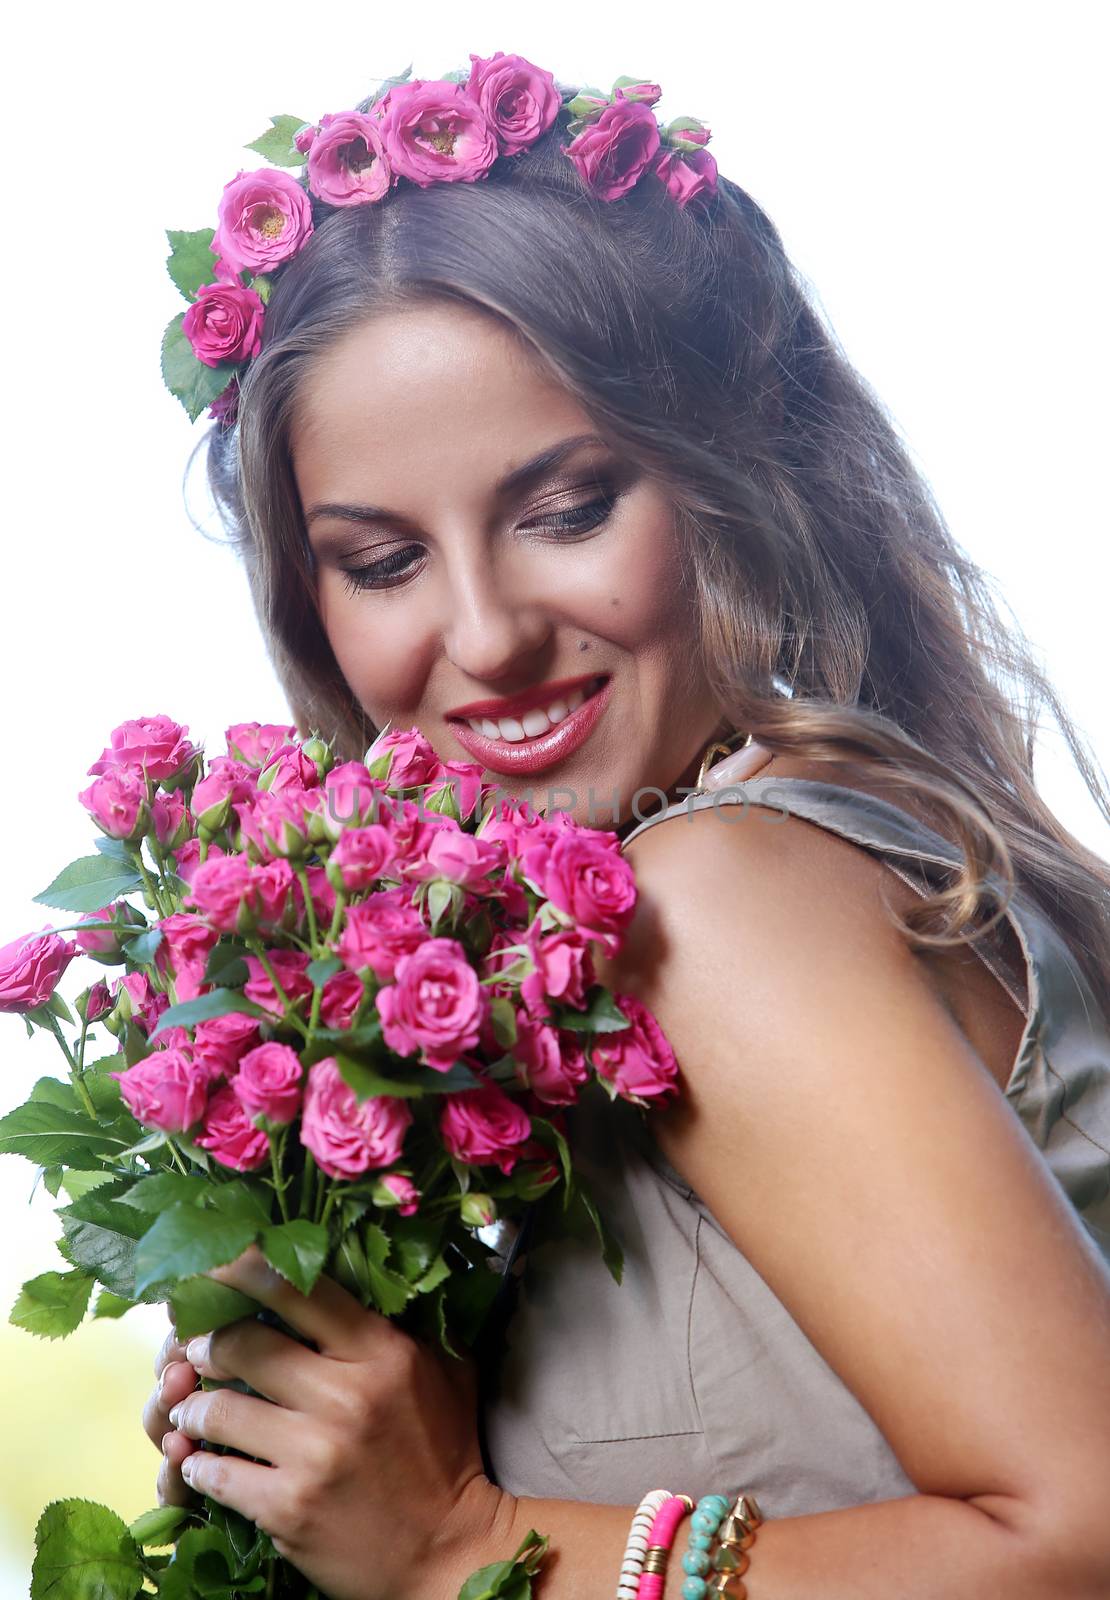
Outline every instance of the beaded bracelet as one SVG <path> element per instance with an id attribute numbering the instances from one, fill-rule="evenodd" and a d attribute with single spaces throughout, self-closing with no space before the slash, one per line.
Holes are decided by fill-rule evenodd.
<path id="1" fill-rule="evenodd" d="M 693 1518 L 687 1551 L 683 1558 L 683 1570 L 688 1574 L 681 1591 L 684 1600 L 704 1600 L 709 1594 L 729 1596 L 731 1600 L 746 1600 L 747 1589 L 741 1578 L 751 1561 L 747 1553 L 755 1539 L 756 1530 L 764 1520 L 754 1497 L 741 1492 L 731 1508 L 724 1496 L 706 1496 L 699 1502 Z M 717 1550 L 710 1556 L 715 1535 L 718 1541 Z"/>
<path id="2" fill-rule="evenodd" d="M 644 1496 L 633 1517 L 618 1579 L 617 1600 L 638 1600 L 640 1584 L 652 1526 L 658 1510 L 673 1497 L 669 1490 L 657 1489 Z"/>
<path id="3" fill-rule="evenodd" d="M 693 1513 L 694 1504 L 686 1495 L 677 1495 L 667 1500 L 657 1512 L 652 1527 L 639 1590 L 639 1600 L 663 1600 L 665 1579 L 670 1551 L 679 1525 L 685 1515 Z"/>

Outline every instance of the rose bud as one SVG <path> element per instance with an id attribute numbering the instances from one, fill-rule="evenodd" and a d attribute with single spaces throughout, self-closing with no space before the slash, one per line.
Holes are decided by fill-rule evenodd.
<path id="1" fill-rule="evenodd" d="M 493 1198 L 488 1193 L 468 1192 L 460 1200 L 460 1218 L 464 1226 L 474 1229 L 491 1225 L 497 1219 L 497 1206 Z"/>
<path id="2" fill-rule="evenodd" d="M 390 1173 L 385 1175 L 374 1184 L 371 1194 L 372 1203 L 381 1208 L 396 1208 L 401 1216 L 414 1215 L 417 1211 L 420 1198 L 420 1193 L 407 1175 L 400 1173 Z"/>
<path id="3" fill-rule="evenodd" d="M 75 998 L 74 1006 L 79 1017 L 90 1025 L 107 1016 L 113 1008 L 114 1003 L 105 980 L 99 980 Z"/>

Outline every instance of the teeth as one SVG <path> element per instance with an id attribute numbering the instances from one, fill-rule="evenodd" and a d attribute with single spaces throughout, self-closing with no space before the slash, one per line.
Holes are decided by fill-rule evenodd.
<path id="1" fill-rule="evenodd" d="M 565 699 L 556 700 L 547 707 L 530 709 L 519 718 L 509 717 L 494 719 L 487 717 L 467 719 L 469 727 L 488 738 L 514 742 L 538 736 L 559 723 L 579 707 L 599 686 L 600 680 L 594 679 L 586 689 L 577 688 Z"/>

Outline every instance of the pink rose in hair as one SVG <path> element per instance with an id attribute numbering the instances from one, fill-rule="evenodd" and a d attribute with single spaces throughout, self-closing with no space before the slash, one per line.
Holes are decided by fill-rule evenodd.
<path id="1" fill-rule="evenodd" d="M 195 1144 L 209 1151 L 218 1163 L 237 1171 L 253 1171 L 268 1163 L 270 1156 L 269 1142 L 265 1132 L 256 1128 L 230 1085 L 223 1085 L 215 1091 L 208 1105 L 202 1130 L 195 1138 Z"/>
<path id="2" fill-rule="evenodd" d="M 613 997 L 618 1007 L 629 1020 L 629 1028 L 600 1034 L 591 1045 L 591 1057 L 598 1075 L 618 1095 L 639 1105 L 666 1098 L 677 1090 L 678 1065 L 670 1044 L 654 1016 L 642 1003 L 632 996 L 618 993 Z"/>
<path id="3" fill-rule="evenodd" d="M 495 1163 L 506 1174 L 511 1171 L 531 1135 L 530 1119 L 522 1107 L 493 1083 L 486 1083 L 479 1088 L 445 1096 L 439 1123 L 442 1140 L 448 1152 L 463 1162 L 475 1164 Z"/>
<path id="4" fill-rule="evenodd" d="M 341 886 L 350 894 L 370 888 L 380 877 L 393 870 L 393 845 L 389 830 L 380 824 L 359 828 L 350 828 L 343 831 L 329 861 L 329 880 L 337 886 Z"/>
<path id="5" fill-rule="evenodd" d="M 346 1029 L 351 1026 L 365 995 L 365 987 L 360 977 L 355 972 L 346 971 L 335 974 L 324 984 L 321 995 L 320 1015 L 325 1027 L 333 1029 Z"/>
<path id="6" fill-rule="evenodd" d="M 170 1133 L 185 1132 L 199 1120 L 205 1107 L 208 1093 L 208 1075 L 204 1068 L 196 1062 L 188 1048 L 172 1048 L 155 1051 L 127 1070 L 108 1074 L 119 1082 L 121 1096 L 134 1116 L 145 1125 Z"/>
<path id="7" fill-rule="evenodd" d="M 310 151 L 318 130 L 314 125 L 305 125 L 297 131 L 293 139 L 294 148 L 301 154 L 306 154 Z"/>
<path id="8" fill-rule="evenodd" d="M 28 934 L 0 948 L 0 1012 L 21 1013 L 33 1010 L 49 1001 L 70 962 L 77 953 L 77 946 L 49 930 L 38 933 Z"/>
<path id="9" fill-rule="evenodd" d="M 194 1037 L 194 1053 L 196 1060 L 204 1065 L 211 1078 L 223 1076 L 230 1077 L 238 1070 L 238 1064 L 243 1055 L 260 1041 L 258 1022 L 247 1014 L 232 1012 L 197 1024 Z"/>
<path id="10" fill-rule="evenodd" d="M 523 1080 L 540 1101 L 552 1105 L 571 1105 L 577 1098 L 579 1089 L 587 1081 L 588 1073 L 584 1053 L 572 1033 L 532 1020 L 525 1013 L 517 1012 L 517 1039 L 512 1052 Z"/>
<path id="11" fill-rule="evenodd" d="M 122 768 L 142 768 L 148 778 L 158 781 L 175 776 L 197 757 L 197 749 L 187 738 L 187 726 L 179 725 L 163 714 L 154 717 L 134 719 L 125 722 L 112 731 L 109 744 L 98 759 L 88 770 L 90 775 L 101 775 Z"/>
<path id="12" fill-rule="evenodd" d="M 617 89 L 615 98 L 636 101 L 650 105 L 654 105 L 661 97 L 662 91 L 658 84 L 646 82 L 640 82 L 635 84 L 626 84 Z"/>
<path id="13" fill-rule="evenodd" d="M 337 947 L 337 953 L 351 971 L 360 972 L 370 968 L 381 981 L 391 981 L 400 958 L 416 950 L 427 937 L 427 930 L 416 908 L 412 906 L 410 890 L 398 888 L 376 892 L 360 903 L 349 908 L 346 913 L 346 923 Z"/>
<path id="14" fill-rule="evenodd" d="M 231 1087 L 251 1118 L 262 1116 L 274 1124 L 288 1124 L 296 1115 L 301 1102 L 303 1069 L 296 1052 L 286 1045 L 273 1041 L 256 1046 L 242 1056 Z"/>
<path id="15" fill-rule="evenodd" d="M 549 999 L 580 1009 L 585 1008 L 587 991 L 596 981 L 592 956 L 587 939 L 576 929 L 561 930 L 544 935 L 537 918 L 527 930 L 526 941 L 536 970 L 521 982 L 521 997 L 530 1014 L 542 1020 L 550 1015 Z"/>
<path id="16" fill-rule="evenodd" d="M 400 1158 L 405 1133 L 414 1119 L 403 1098 L 387 1096 L 370 1097 L 360 1102 L 342 1077 L 335 1059 L 329 1056 L 310 1067 L 300 1128 L 301 1141 L 311 1152 L 320 1168 L 332 1178 L 355 1179 L 368 1170 L 390 1166 Z"/>
<path id="17" fill-rule="evenodd" d="M 308 150 L 307 170 L 309 187 L 316 196 L 330 205 L 342 207 L 379 201 L 387 192 L 393 179 L 379 124 L 370 117 L 354 110 L 322 117 L 318 131 Z"/>
<path id="18" fill-rule="evenodd" d="M 671 149 L 664 149 L 659 152 L 652 170 L 666 185 L 668 192 L 681 209 L 697 198 L 716 193 L 718 170 L 714 157 L 704 149 L 688 152 Z"/>
<path id="19" fill-rule="evenodd" d="M 637 893 L 634 875 L 628 861 L 608 845 L 593 838 L 590 830 L 576 829 L 557 837 L 543 865 L 541 889 L 557 908 L 571 916 L 584 936 L 598 940 L 610 955 L 620 949 L 620 937 L 633 916 Z M 526 852 L 524 860 L 527 874 L 532 878 L 530 853 Z"/>
<path id="20" fill-rule="evenodd" d="M 238 411 L 240 396 L 240 388 L 237 377 L 233 377 L 212 403 L 207 412 L 208 418 L 220 424 L 224 428 L 233 427 L 238 418 Z"/>
<path id="21" fill-rule="evenodd" d="M 140 771 L 135 768 L 121 768 L 98 778 L 76 798 L 87 809 L 101 831 L 111 838 L 134 841 L 141 837 L 148 825 L 147 786 Z"/>
<path id="22" fill-rule="evenodd" d="M 312 995 L 314 985 L 305 972 L 310 958 L 302 952 L 273 950 L 267 953 L 268 962 L 287 1001 L 291 1005 Z M 247 999 L 276 1016 L 282 1016 L 284 1008 L 270 977 L 258 957 L 248 956 L 245 961 L 251 976 L 242 990 Z"/>
<path id="23" fill-rule="evenodd" d="M 480 105 L 462 85 L 448 80 L 416 80 L 393 85 L 378 104 L 385 151 L 393 172 L 423 187 L 442 181 L 473 181 L 482 178 L 499 155 L 496 135 Z"/>
<path id="24" fill-rule="evenodd" d="M 311 204 L 303 188 L 288 173 L 270 167 L 239 174 L 225 186 L 218 208 L 218 226 L 210 248 L 232 275 L 246 269 L 253 274 L 270 272 L 294 255 L 313 232 Z"/>
<path id="25" fill-rule="evenodd" d="M 225 734 L 228 756 L 250 768 L 260 768 L 266 765 L 283 746 L 294 744 L 296 737 L 296 729 L 288 725 L 277 725 L 252 722 L 228 726 Z"/>
<path id="26" fill-rule="evenodd" d="M 418 787 L 431 782 L 439 770 L 440 764 L 434 748 L 416 727 L 406 730 L 398 730 L 379 736 L 366 753 L 366 764 L 369 768 L 388 753 L 390 759 L 385 781 L 391 789 Z"/>
<path id="27" fill-rule="evenodd" d="M 599 200 L 612 201 L 627 193 L 650 165 L 660 146 L 660 132 L 654 114 L 649 105 L 622 97 L 618 97 L 564 149 L 586 186 Z"/>
<path id="28" fill-rule="evenodd" d="M 485 60 L 470 52 L 471 70 L 466 89 L 482 108 L 498 140 L 501 155 L 514 155 L 534 142 L 554 123 L 561 104 L 561 95 L 552 74 L 519 56 L 498 51 Z"/>
<path id="29" fill-rule="evenodd" d="M 237 363 L 253 358 L 260 350 L 265 307 L 257 293 L 236 282 L 217 282 L 200 285 L 197 298 L 184 315 L 183 330 L 198 360 L 211 367 L 224 363 Z"/>
<path id="30" fill-rule="evenodd" d="M 403 1057 L 419 1051 L 427 1065 L 441 1071 L 449 1070 L 460 1054 L 476 1045 L 489 1002 L 461 945 L 452 938 L 427 938 L 413 953 L 398 959 L 393 983 L 380 989 L 375 998 L 386 1042 Z"/>

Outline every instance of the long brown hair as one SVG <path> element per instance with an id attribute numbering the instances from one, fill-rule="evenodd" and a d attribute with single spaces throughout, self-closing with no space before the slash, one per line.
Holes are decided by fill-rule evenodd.
<path id="1" fill-rule="evenodd" d="M 563 154 L 560 124 L 520 155 L 498 161 L 481 182 L 401 186 L 382 203 L 320 213 L 312 240 L 276 277 L 262 351 L 247 372 L 237 428 L 211 430 L 208 471 L 226 524 L 244 557 L 260 622 L 299 725 L 336 736 L 348 756 L 359 755 L 376 732 L 344 682 L 321 626 L 288 441 L 305 364 L 365 318 L 426 297 L 460 303 L 500 318 L 618 446 L 669 490 L 702 623 L 702 666 L 726 720 L 777 752 L 872 764 L 887 782 L 913 794 L 963 854 L 963 868 L 902 923 L 917 944 L 971 938 L 1002 916 L 1004 896 L 1017 883 L 1057 924 L 1097 994 L 1110 983 L 1110 867 L 1065 830 L 1033 782 L 1033 739 L 1043 708 L 1052 712 L 1100 812 L 1110 822 L 1105 779 L 1017 630 L 1006 626 L 982 573 L 959 548 L 884 409 L 820 318 L 770 219 L 748 193 L 722 177 L 710 208 L 678 208 L 655 179 L 643 180 L 617 202 L 594 201 Z"/>

